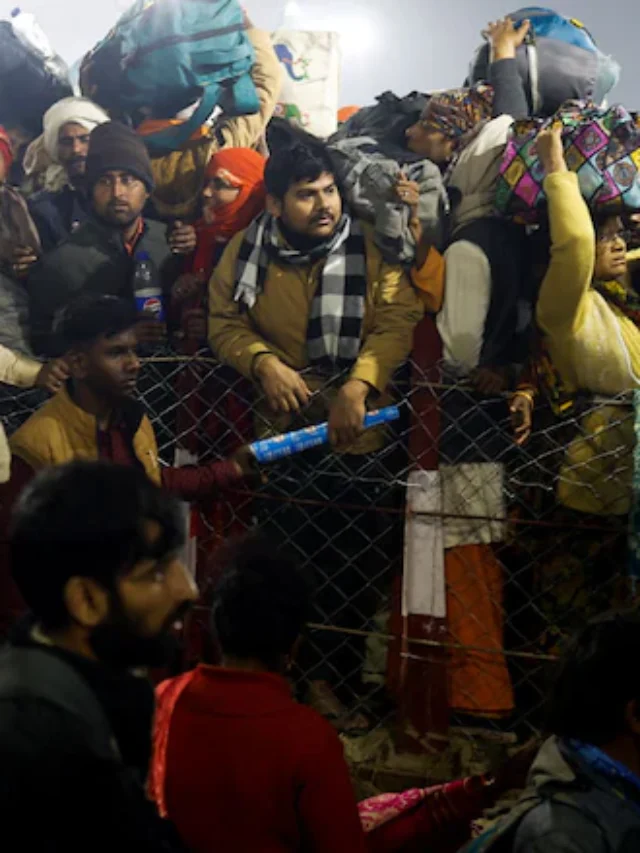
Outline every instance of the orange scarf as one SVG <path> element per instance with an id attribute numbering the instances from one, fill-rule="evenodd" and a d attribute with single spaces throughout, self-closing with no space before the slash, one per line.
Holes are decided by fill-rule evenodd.
<path id="1" fill-rule="evenodd" d="M 205 182 L 210 181 L 222 172 L 224 180 L 241 190 L 234 201 L 215 210 L 215 217 L 213 222 L 209 224 L 202 219 L 196 223 L 198 242 L 193 264 L 192 271 L 196 273 L 203 271 L 207 277 L 211 274 L 216 252 L 221 243 L 226 243 L 236 234 L 246 228 L 264 209 L 266 193 L 263 180 L 266 161 L 262 155 L 252 149 L 244 148 L 233 148 L 219 151 L 212 156 L 205 174 Z"/>

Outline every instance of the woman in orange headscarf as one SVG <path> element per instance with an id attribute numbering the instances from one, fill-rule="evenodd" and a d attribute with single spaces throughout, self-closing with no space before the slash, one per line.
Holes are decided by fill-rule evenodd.
<path id="1" fill-rule="evenodd" d="M 201 196 L 201 217 L 196 223 L 197 247 L 184 274 L 179 278 L 173 290 L 173 312 L 181 327 L 186 351 L 193 354 L 206 338 L 206 301 L 208 281 L 227 244 L 235 234 L 244 229 L 263 211 L 265 202 L 264 173 L 266 159 L 253 149 L 233 148 L 214 153 L 205 172 L 205 183 Z"/>
<path id="2" fill-rule="evenodd" d="M 263 211 L 265 203 L 264 172 L 266 161 L 262 155 L 251 149 L 236 148 L 223 150 L 213 155 L 205 175 L 205 184 L 202 194 L 202 218 L 196 225 L 198 244 L 193 264 L 195 273 L 204 272 L 208 280 L 227 242 L 237 233 L 247 227 Z"/>
<path id="3" fill-rule="evenodd" d="M 201 217 L 195 224 L 198 239 L 196 250 L 188 262 L 187 268 L 174 287 L 172 298 L 172 315 L 182 334 L 180 349 L 184 355 L 193 355 L 206 344 L 208 282 L 227 244 L 235 234 L 246 228 L 265 208 L 264 171 L 267 159 L 252 149 L 232 148 L 222 150 L 214 154 L 207 168 L 202 195 Z M 251 403 L 252 385 L 227 368 L 220 365 L 213 370 L 210 363 L 195 360 L 180 371 L 176 390 L 182 402 L 178 416 L 177 428 L 181 447 L 197 458 L 212 451 L 222 456 L 250 440 L 252 433 Z M 218 542 L 230 534 L 240 532 L 247 512 L 246 498 L 230 498 L 225 504 L 215 502 L 207 513 L 208 529 L 193 531 L 203 543 L 205 538 L 211 542 L 206 548 L 200 547 L 198 571 L 201 588 L 206 587 L 210 559 Z"/>

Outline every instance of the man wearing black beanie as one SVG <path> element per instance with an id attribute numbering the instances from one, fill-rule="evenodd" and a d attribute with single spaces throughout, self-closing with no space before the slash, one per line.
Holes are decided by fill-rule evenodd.
<path id="1" fill-rule="evenodd" d="M 92 217 L 55 250 L 47 255 L 30 276 L 28 286 L 30 301 L 32 345 L 36 353 L 49 355 L 61 353 L 61 346 L 54 331 L 56 319 L 63 309 L 80 294 L 111 295 L 133 300 L 133 280 L 137 264 L 142 259 L 149 260 L 158 286 L 167 294 L 182 268 L 177 254 L 188 254 L 195 246 L 195 231 L 190 239 L 176 240 L 175 228 L 168 239 L 166 225 L 143 218 L 143 211 L 154 186 L 151 162 L 143 141 L 129 127 L 117 122 L 106 122 L 92 131 L 85 173 L 87 190 L 90 198 Z M 142 318 L 138 328 L 140 342 L 160 342 L 165 336 L 165 325 L 158 319 Z M 193 230 L 187 226 L 179 228 L 189 236 Z"/>

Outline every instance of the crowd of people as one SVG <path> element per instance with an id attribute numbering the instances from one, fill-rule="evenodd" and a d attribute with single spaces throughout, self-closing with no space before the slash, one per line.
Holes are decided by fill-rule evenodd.
<path id="1" fill-rule="evenodd" d="M 638 613 L 610 613 L 589 623 L 573 641 L 557 674 L 548 713 L 548 737 L 535 758 L 535 744 L 529 745 L 491 775 L 464 779 L 435 787 L 379 796 L 357 805 L 338 734 L 316 711 L 293 701 L 287 677 L 300 649 L 313 598 L 309 579 L 292 556 L 260 536 L 250 536 L 227 547 L 213 605 L 212 630 L 221 654 L 219 666 L 206 665 L 159 684 L 155 698 L 145 668 L 167 665 L 183 620 L 199 593 L 180 556 L 185 530 L 178 502 L 140 469 L 106 462 L 77 461 L 44 469 L 23 491 L 12 516 L 10 546 L 14 577 L 30 612 L 0 656 L 0 812 L 7 837 L 18 838 L 30 849 L 112 851 L 116 848 L 155 851 L 430 851 L 457 853 L 471 836 L 471 825 L 508 790 L 525 789 L 514 808 L 471 844 L 468 850 L 558 851 L 632 851 L 640 838 L 640 756 L 638 748 L 638 689 L 633 673 L 621 665 L 640 645 Z"/>
<path id="2" fill-rule="evenodd" d="M 640 305 L 625 241 L 635 212 L 589 207 L 565 144 L 562 119 L 539 128 L 534 147 L 547 204 L 545 218 L 535 229 L 495 213 L 496 188 L 515 122 L 532 114 L 517 58 L 533 26 L 507 18 L 487 26 L 490 56 L 486 81 L 431 95 L 407 130 L 375 192 L 387 191 L 371 220 L 363 219 L 342 168 L 356 150 L 343 139 L 326 142 L 298 129 L 268 135 L 281 75 L 269 39 L 246 21 L 256 55 L 252 75 L 261 108 L 255 115 L 224 117 L 198 137 L 208 139 L 204 163 L 191 149 L 159 157 L 147 144 L 157 125 L 149 117 L 134 129 L 88 97 L 67 97 L 49 107 L 36 140 L 8 116 L 0 133 L 0 301 L 16 306 L 0 329 L 0 378 L 5 384 L 43 389 L 51 397 L 7 438 L 0 430 L 0 634 L 9 641 L 0 659 L 0 811 L 9 838 L 42 850 L 345 851 L 456 853 L 471 837 L 471 823 L 510 789 L 526 789 L 513 810 L 468 847 L 530 853 L 629 851 L 640 841 L 640 699 L 634 677 L 620 666 L 640 644 L 640 623 L 632 613 L 607 615 L 589 623 L 571 644 L 551 696 L 547 734 L 527 779 L 531 749 L 492 774 L 356 803 L 338 733 L 361 734 L 371 727 L 366 714 L 343 699 L 361 676 L 363 639 L 402 547 L 394 523 L 366 513 L 357 532 L 345 525 L 340 507 L 376 504 L 369 485 L 379 466 L 395 466 L 386 431 L 364 429 L 365 414 L 399 399 L 392 380 L 412 353 L 424 375 L 437 364 L 443 378 L 497 400 L 512 424 L 511 448 L 527 444 L 541 399 L 561 418 L 584 395 L 603 404 L 567 451 L 574 472 L 558 485 L 558 500 L 583 516 L 627 513 L 631 499 L 627 481 L 609 482 L 593 497 L 612 449 L 605 436 L 640 381 Z M 217 500 L 229 489 L 263 479 L 249 442 L 327 420 L 330 446 L 280 461 L 252 507 L 261 530 L 217 552 L 210 636 L 218 658 L 151 688 L 146 671 L 175 664 L 176 638 L 200 592 L 181 559 L 186 531 L 179 501 Z M 243 421 L 243 436 L 224 459 L 175 467 L 161 459 L 155 425 L 137 395 L 142 358 L 170 345 L 187 357 L 207 348 L 246 394 L 242 402 L 211 377 L 185 406 L 197 407 L 207 430 L 224 414 Z M 504 536 L 499 523 L 490 531 L 448 530 L 440 546 L 451 592 L 455 572 L 478 583 L 460 623 L 489 610 L 494 651 L 502 648 L 501 571 L 492 546 Z M 506 662 L 495 654 L 488 669 L 466 661 L 451 687 L 450 705 L 479 717 L 508 717 L 515 701 Z M 496 483 L 503 504 L 499 461 L 472 458 L 468 432 L 459 465 L 442 465 L 452 504 L 469 500 L 462 483 Z M 293 700 L 291 672 L 303 672 L 306 705 Z M 305 625 L 325 621 L 348 630 L 306 636 Z M 173 390 L 188 399 L 194 374 L 183 375 Z M 634 439 L 616 434 L 616 451 L 631 456 Z M 493 516 L 488 499 L 468 516 Z M 295 481 L 299 504 L 283 501 Z M 301 505 L 322 506 L 311 518 Z M 44 811 L 33 821 L 33 801 Z"/>

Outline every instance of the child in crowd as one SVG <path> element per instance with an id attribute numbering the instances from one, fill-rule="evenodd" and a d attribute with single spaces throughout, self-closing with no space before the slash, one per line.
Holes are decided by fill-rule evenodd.
<path id="1" fill-rule="evenodd" d="M 304 625 L 310 611 L 310 587 L 297 565 L 265 539 L 250 537 L 235 543 L 227 557 L 214 600 L 213 627 L 223 662 L 217 667 L 204 665 L 159 686 L 150 789 L 162 816 L 172 820 L 189 849 L 197 853 L 221 850 L 285 852 L 312 850 L 318 853 L 407 853 L 425 850 L 453 853 L 470 837 L 471 823 L 507 791 L 524 786 L 534 747 L 530 743 L 514 755 L 494 777 L 474 777 L 439 786 L 376 797 L 356 805 L 342 746 L 332 726 L 313 710 L 295 703 L 287 678 L 294 665 Z"/>
<path id="2" fill-rule="evenodd" d="M 366 846 L 342 746 L 334 728 L 313 709 L 295 703 L 286 677 L 293 667 L 303 628 L 310 612 L 312 594 L 297 565 L 262 539 L 248 539 L 238 544 L 227 560 L 225 571 L 214 595 L 213 626 L 223 659 L 220 668 L 204 665 L 159 687 L 150 788 L 162 815 L 171 819 L 189 849 L 197 853 L 219 850 L 260 851 L 275 853 L 313 849 L 317 853 L 364 853 Z"/>

